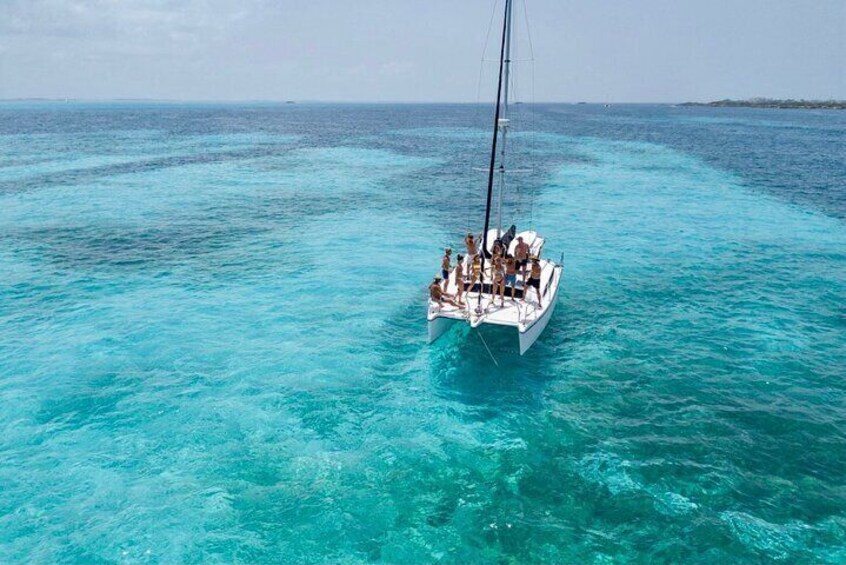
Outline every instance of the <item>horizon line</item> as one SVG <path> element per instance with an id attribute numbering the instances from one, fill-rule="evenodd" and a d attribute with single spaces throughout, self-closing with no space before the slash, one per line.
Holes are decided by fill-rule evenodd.
<path id="1" fill-rule="evenodd" d="M 339 104 L 346 105 L 365 104 L 369 105 L 388 104 L 402 104 L 413 105 L 417 104 L 448 105 L 493 105 L 494 101 L 483 102 L 479 101 L 451 101 L 447 100 L 433 101 L 407 100 L 335 100 L 313 99 L 194 99 L 129 97 L 107 98 L 36 97 L 14 97 L 10 98 L 0 98 L 0 103 L 19 102 L 80 103 L 114 103 L 127 102 L 181 104 L 276 104 L 283 105 L 306 104 Z M 621 101 L 613 102 L 605 100 L 568 100 L 518 101 L 512 102 L 512 105 L 564 104 L 573 105 L 661 105 L 706 104 L 725 101 L 742 102 L 753 102 L 765 100 L 774 101 L 785 101 L 789 100 L 801 102 L 820 103 L 829 102 L 846 103 L 846 100 L 833 98 L 824 99 L 820 98 L 781 99 L 777 98 L 755 97 L 734 99 L 726 98 L 717 100 L 655 101 Z"/>
<path id="2" fill-rule="evenodd" d="M 197 99 L 165 98 L 126 97 L 110 98 L 83 98 L 61 97 L 12 97 L 10 98 L 0 98 L 0 102 L 144 102 L 185 103 L 243 103 L 304 104 L 308 103 L 317 104 L 457 104 L 480 105 L 493 104 L 493 101 L 487 102 L 463 100 L 444 100 L 432 101 L 410 100 L 344 100 L 322 99 L 264 99 L 260 98 L 230 99 Z M 549 100 L 528 102 L 519 100 L 511 103 L 511 105 L 530 104 L 676 104 L 684 102 L 633 101 L 619 102 L 583 100 Z"/>

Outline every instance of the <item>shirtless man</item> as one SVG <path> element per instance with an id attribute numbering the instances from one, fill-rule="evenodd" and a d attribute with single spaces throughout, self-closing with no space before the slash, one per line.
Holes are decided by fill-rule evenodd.
<path id="1" fill-rule="evenodd" d="M 526 279 L 526 269 L 530 250 L 529 245 L 524 242 L 522 237 L 517 237 L 517 244 L 515 247 L 515 256 L 517 269 L 520 269 L 524 284 Z"/>
<path id="2" fill-rule="evenodd" d="M 467 251 L 466 259 L 467 265 L 467 270 L 469 275 L 470 268 L 474 259 L 477 255 L 477 243 L 472 233 L 468 232 L 465 238 L 465 243 Z"/>
<path id="3" fill-rule="evenodd" d="M 529 288 L 535 288 L 538 298 L 538 308 L 542 307 L 541 300 L 540 284 L 541 274 L 541 268 L 539 260 L 537 257 L 532 257 L 532 262 L 530 274 L 527 284 L 524 288 L 524 292 L 523 301 L 525 302 L 527 298 Z"/>
<path id="4" fill-rule="evenodd" d="M 505 282 L 506 286 L 510 286 L 510 297 L 513 302 L 514 296 L 516 284 L 517 265 L 515 257 L 510 254 L 505 257 Z"/>
<path id="5" fill-rule="evenodd" d="M 441 275 L 443 279 L 443 292 L 446 293 L 449 281 L 450 265 L 450 261 L 452 250 L 448 246 L 444 251 L 444 255 L 442 259 L 441 271 Z"/>
<path id="6" fill-rule="evenodd" d="M 442 306 L 444 302 L 457 307 L 460 307 L 449 295 L 442 291 L 440 286 L 441 276 L 435 276 L 433 281 L 429 287 L 430 299 Z"/>
<path id="7" fill-rule="evenodd" d="M 468 257 L 472 259 L 477 253 L 477 244 L 475 239 L 472 233 L 468 232 L 464 240 L 467 248 L 467 253 Z"/>

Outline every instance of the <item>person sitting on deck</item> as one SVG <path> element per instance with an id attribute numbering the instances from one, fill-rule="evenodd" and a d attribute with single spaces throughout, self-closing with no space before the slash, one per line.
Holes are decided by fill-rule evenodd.
<path id="1" fill-rule="evenodd" d="M 444 251 L 445 253 L 442 259 L 441 272 L 444 281 L 443 284 L 443 289 L 444 293 L 446 293 L 449 281 L 450 265 L 450 259 L 452 251 L 448 246 Z"/>
<path id="2" fill-rule="evenodd" d="M 505 260 L 505 284 L 510 287 L 510 298 L 513 302 L 514 298 L 516 284 L 517 264 L 515 257 L 507 253 Z"/>
<path id="3" fill-rule="evenodd" d="M 538 298 L 538 308 L 542 307 L 540 286 L 541 278 L 541 266 L 538 257 L 533 256 L 531 259 L 532 261 L 531 270 L 527 284 L 524 289 L 523 301 L 526 301 L 529 288 L 535 288 Z"/>
<path id="4" fill-rule="evenodd" d="M 455 277 L 457 289 L 456 296 L 458 303 L 463 306 L 462 297 L 464 290 L 465 281 L 464 276 L 464 256 L 458 253 L 457 257 L 457 261 L 455 269 Z"/>
<path id="5" fill-rule="evenodd" d="M 516 267 L 520 270 L 524 284 L 526 277 L 526 270 L 530 249 L 529 245 L 524 242 L 522 237 L 518 237 L 514 253 L 516 261 Z"/>
<path id="6" fill-rule="evenodd" d="M 501 301 L 501 306 L 504 306 L 504 269 L 503 260 L 501 255 L 495 254 L 492 259 L 492 275 L 493 280 L 492 291 L 492 301 L 495 301 L 496 294 L 499 294 Z"/>
<path id="7" fill-rule="evenodd" d="M 430 299 L 442 306 L 444 302 L 445 302 L 454 306 L 459 307 L 459 305 L 447 293 L 442 290 L 440 285 L 441 277 L 436 275 L 433 281 L 429 287 Z"/>

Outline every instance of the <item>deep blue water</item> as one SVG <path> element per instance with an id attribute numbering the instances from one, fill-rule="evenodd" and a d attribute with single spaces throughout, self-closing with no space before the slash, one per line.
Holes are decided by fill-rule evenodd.
<path id="1" fill-rule="evenodd" d="M 6 103 L 0 111 L 0 562 L 441 562 L 508 563 L 727 562 L 844 563 L 846 555 L 846 112 L 625 106 L 515 105 L 514 140 L 514 165 L 531 171 L 514 177 L 505 219 L 544 232 L 549 257 L 564 256 L 565 272 L 555 316 L 543 336 L 525 357 L 517 356 L 515 336 L 504 329 L 482 329 L 496 364 L 475 332 L 458 327 L 432 346 L 425 345 L 425 287 L 446 244 L 458 247 L 463 230 L 480 228 L 487 156 L 489 108 L 472 105 L 235 105 Z"/>

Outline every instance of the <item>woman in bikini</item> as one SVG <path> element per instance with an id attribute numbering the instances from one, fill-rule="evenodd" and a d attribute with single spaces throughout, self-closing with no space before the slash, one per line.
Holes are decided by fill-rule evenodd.
<path id="1" fill-rule="evenodd" d="M 498 255 L 502 255 L 504 250 L 503 247 L 502 242 L 500 239 L 496 239 L 493 244 L 492 249 L 492 256 Z"/>
<path id="2" fill-rule="evenodd" d="M 495 301 L 496 294 L 499 294 L 501 301 L 501 306 L 504 306 L 504 278 L 505 276 L 502 256 L 497 254 L 493 256 L 492 263 L 493 280 L 492 295 L 492 300 Z"/>
<path id="3" fill-rule="evenodd" d="M 464 256 L 460 254 L 457 257 L 457 261 L 455 269 L 455 277 L 457 289 L 456 296 L 458 303 L 463 306 L 462 297 L 464 290 L 465 281 L 464 278 Z"/>
<path id="4" fill-rule="evenodd" d="M 471 292 L 475 284 L 481 280 L 481 260 L 478 255 L 473 258 L 472 265 L 472 271 L 470 283 Z"/>

